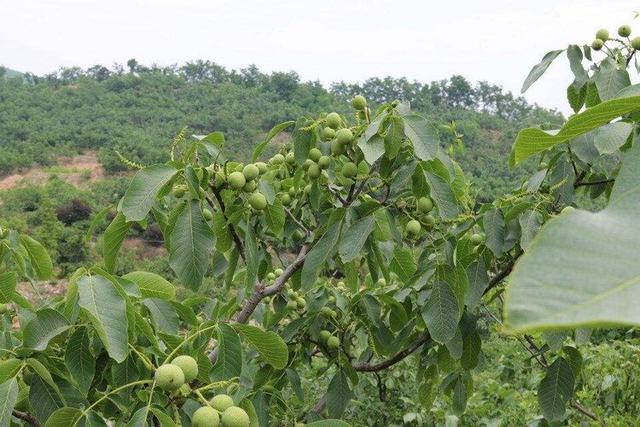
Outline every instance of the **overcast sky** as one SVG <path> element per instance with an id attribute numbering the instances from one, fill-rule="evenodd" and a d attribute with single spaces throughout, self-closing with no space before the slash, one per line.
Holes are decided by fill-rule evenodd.
<path id="1" fill-rule="evenodd" d="M 125 63 L 131 57 L 142 63 L 172 64 L 198 59 L 209 59 L 229 68 L 241 68 L 253 63 L 264 71 L 297 71 L 303 80 L 319 80 L 326 85 L 334 81 L 361 81 L 373 76 L 405 77 L 427 82 L 461 74 L 473 81 L 486 80 L 517 93 L 530 68 L 549 50 L 566 47 L 569 43 L 590 43 L 597 29 L 604 26 L 614 33 L 619 24 L 628 23 L 640 34 L 640 20 L 633 20 L 633 10 L 640 10 L 640 2 L 627 0 L 453 0 L 446 1 L 410 0 L 325 0 L 319 1 L 285 0 L 3 0 L 0 9 L 0 63 L 13 69 L 41 74 L 53 71 L 63 66 Z M 528 100 L 567 112 L 568 107 L 563 94 L 571 79 L 564 56 L 526 95 Z"/>

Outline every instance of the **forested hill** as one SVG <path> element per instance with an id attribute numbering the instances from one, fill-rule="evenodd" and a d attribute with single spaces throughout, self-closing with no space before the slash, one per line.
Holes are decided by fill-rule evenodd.
<path id="1" fill-rule="evenodd" d="M 125 167 L 116 156 L 116 149 L 132 160 L 145 164 L 166 160 L 166 147 L 182 127 L 187 126 L 190 133 L 198 134 L 219 130 L 225 132 L 228 148 L 247 159 L 253 146 L 274 124 L 302 115 L 333 111 L 349 113 L 347 100 L 355 94 L 363 94 L 374 108 L 377 103 L 398 99 L 409 101 L 413 108 L 442 125 L 456 124 L 458 133 L 463 135 L 465 149 L 454 154 L 475 183 L 479 193 L 490 195 L 512 186 L 522 171 L 509 171 L 506 160 L 517 129 L 529 124 L 559 122 L 559 114 L 531 105 L 496 86 L 483 82 L 472 84 L 460 75 L 427 84 L 392 78 L 373 78 L 360 85 L 339 82 L 326 89 L 318 82 L 303 82 L 295 72 L 263 74 L 254 66 L 232 72 L 210 61 L 197 61 L 178 67 L 146 67 L 131 59 L 126 67 L 116 66 L 112 69 L 97 65 L 88 69 L 67 68 L 45 76 L 4 72 L 0 82 L 0 174 L 36 163 L 50 165 L 58 155 L 67 155 L 89 149 L 98 150 L 100 159 L 107 171 L 114 171 Z M 451 144 L 450 132 L 443 132 L 443 143 Z"/>

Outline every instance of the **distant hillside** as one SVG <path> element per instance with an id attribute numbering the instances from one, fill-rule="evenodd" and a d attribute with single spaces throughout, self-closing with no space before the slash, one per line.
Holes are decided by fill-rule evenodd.
<path id="1" fill-rule="evenodd" d="M 524 99 L 514 97 L 497 86 L 482 82 L 473 85 L 460 75 L 438 82 L 424 83 L 392 78 L 372 78 L 361 85 L 339 82 L 326 89 L 317 82 L 302 82 L 295 72 L 264 74 L 255 67 L 230 71 L 210 61 L 198 61 L 179 67 L 146 67 L 130 59 L 127 69 L 96 66 L 89 69 L 69 68 L 43 77 L 25 73 L 22 80 L 0 78 L 0 97 L 3 101 L 3 112 L 0 116 L 0 174 L 36 164 L 47 166 L 54 164 L 57 156 L 71 155 L 94 149 L 107 172 L 124 169 L 116 154 L 116 149 L 132 160 L 145 164 L 167 160 L 167 146 L 182 127 L 187 126 L 190 133 L 201 134 L 215 130 L 224 131 L 228 148 L 241 158 L 248 159 L 253 146 L 275 124 L 301 115 L 335 111 L 352 114 L 347 101 L 355 94 L 364 94 L 372 106 L 396 99 L 409 101 L 413 108 L 442 126 L 455 121 L 458 133 L 463 134 L 466 149 L 456 155 L 481 192 L 491 194 L 501 191 L 520 177 L 522 170 L 508 170 L 506 159 L 513 139 L 518 129 L 527 124 L 559 121 L 560 115 L 527 103 Z M 445 145 L 454 140 L 443 135 Z"/>
<path id="2" fill-rule="evenodd" d="M 20 71 L 13 70 L 3 66 L 0 66 L 0 77 L 10 78 L 19 77 L 23 76 L 23 73 L 19 72 Z"/>

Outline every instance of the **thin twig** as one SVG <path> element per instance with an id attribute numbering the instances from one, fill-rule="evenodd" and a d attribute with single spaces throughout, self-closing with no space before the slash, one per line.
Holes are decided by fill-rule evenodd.
<path id="1" fill-rule="evenodd" d="M 238 249 L 238 251 L 243 261 L 246 262 L 244 250 L 244 246 L 233 224 L 228 224 L 230 232 L 235 243 Z M 210 187 L 220 207 L 220 210 L 226 222 L 229 222 L 225 212 L 225 205 L 219 192 L 215 187 L 215 183 L 211 183 Z M 213 202 L 208 196 L 207 200 L 213 208 Z"/>
<path id="2" fill-rule="evenodd" d="M 26 422 L 30 424 L 31 426 L 36 427 L 40 427 L 42 426 L 38 420 L 33 416 L 25 412 L 20 411 L 16 410 L 13 410 L 12 413 L 13 416 Z"/>

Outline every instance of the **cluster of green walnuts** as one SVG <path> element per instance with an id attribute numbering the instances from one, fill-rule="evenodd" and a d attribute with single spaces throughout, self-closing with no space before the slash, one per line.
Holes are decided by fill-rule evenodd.
<path id="1" fill-rule="evenodd" d="M 618 39 L 610 37 L 610 32 L 606 29 L 599 29 L 596 33 L 595 38 L 591 44 L 592 49 L 598 51 L 604 48 L 607 41 L 614 40 L 622 43 L 627 44 L 625 41 Z M 640 49 L 640 36 L 629 39 L 632 31 L 630 25 L 623 25 L 618 28 L 617 33 L 621 38 L 626 38 L 628 43 L 632 49 Z"/>
<path id="2" fill-rule="evenodd" d="M 233 400 L 228 394 L 217 394 L 210 399 L 206 405 L 202 406 L 195 411 L 192 416 L 192 423 L 193 427 L 217 427 L 221 425 L 223 427 L 250 427 L 250 418 L 245 410 L 235 405 Z M 155 383 L 161 389 L 167 392 L 172 393 L 180 389 L 185 385 L 195 380 L 198 375 L 198 366 L 197 362 L 193 357 L 186 355 L 182 355 L 173 359 L 170 363 L 164 364 L 158 367 L 155 372 Z"/>

